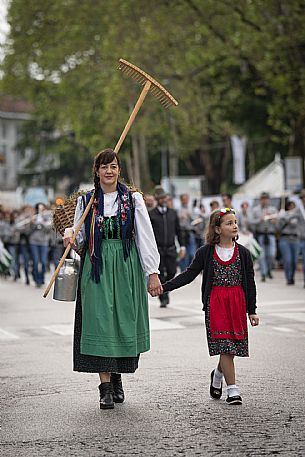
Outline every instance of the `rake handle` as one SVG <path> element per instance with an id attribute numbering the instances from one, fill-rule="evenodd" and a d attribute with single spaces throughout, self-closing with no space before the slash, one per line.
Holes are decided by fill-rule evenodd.
<path id="1" fill-rule="evenodd" d="M 89 212 L 94 200 L 94 192 L 76 228 L 72 237 L 71 241 L 66 248 L 62 257 L 47 287 L 42 297 L 46 298 L 66 258 L 71 248 L 71 246 L 74 242 L 79 231 L 80 231 L 81 227 L 84 222 L 86 217 Z M 114 149 L 115 152 L 118 153 L 124 140 L 134 121 L 137 114 L 140 109 L 149 90 L 152 84 L 150 81 L 147 81 L 130 116 L 122 133 Z"/>
<path id="2" fill-rule="evenodd" d="M 150 81 L 147 81 L 144 86 L 144 87 L 132 112 L 120 137 L 114 149 L 115 152 L 118 153 L 123 142 L 129 130 L 132 125 L 137 114 L 142 105 L 147 94 L 152 84 Z"/>
<path id="3" fill-rule="evenodd" d="M 92 205 L 94 200 L 94 193 L 93 193 L 87 206 L 77 226 L 76 227 L 72 237 L 71 241 L 67 246 L 61 258 L 57 267 L 54 272 L 52 277 L 43 295 L 44 298 L 46 298 L 63 264 L 68 254 L 71 249 L 72 245 L 75 241 L 76 237 L 79 232 Z"/>

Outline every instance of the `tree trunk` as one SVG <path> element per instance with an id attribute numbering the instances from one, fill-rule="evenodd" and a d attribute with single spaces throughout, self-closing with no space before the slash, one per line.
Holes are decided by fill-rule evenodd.
<path id="1" fill-rule="evenodd" d="M 141 184 L 140 163 L 140 157 L 139 144 L 138 137 L 134 132 L 132 133 L 131 134 L 132 145 L 133 163 L 133 184 L 137 187 L 141 188 Z"/>
<path id="2" fill-rule="evenodd" d="M 294 156 L 301 156 L 304 161 L 305 157 L 305 142 L 304 131 L 305 119 L 301 117 L 299 117 L 299 118 L 295 120 L 294 127 L 292 142 L 291 146 L 289 149 L 289 155 Z"/>
<path id="3" fill-rule="evenodd" d="M 169 175 L 170 177 L 179 175 L 178 174 L 178 164 L 177 143 L 177 136 L 176 127 L 174 119 L 170 113 L 169 114 L 169 122 L 171 135 L 171 139 L 168 147 L 169 153 Z"/>
<path id="4" fill-rule="evenodd" d="M 231 138 L 227 137 L 225 139 L 225 145 L 223 151 L 223 155 L 220 156 L 220 161 L 219 165 L 220 175 L 219 174 L 220 180 L 219 185 L 220 191 L 222 191 L 221 186 L 223 182 L 228 183 L 228 170 L 229 160 L 232 156 L 231 152 L 230 139 Z"/>
<path id="5" fill-rule="evenodd" d="M 150 170 L 148 156 L 147 151 L 147 147 L 145 134 L 142 131 L 139 137 L 139 144 L 140 156 L 139 158 L 140 162 L 140 166 L 142 185 L 143 191 L 148 191 L 152 186 L 151 180 L 150 177 Z"/>
<path id="6" fill-rule="evenodd" d="M 126 161 L 127 177 L 127 181 L 128 183 L 132 183 L 134 179 L 133 176 L 132 158 L 130 153 L 126 155 Z"/>

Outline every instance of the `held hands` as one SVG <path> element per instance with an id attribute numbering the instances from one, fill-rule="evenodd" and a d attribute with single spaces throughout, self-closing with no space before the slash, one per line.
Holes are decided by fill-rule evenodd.
<path id="1" fill-rule="evenodd" d="M 186 249 L 185 247 L 181 247 L 179 251 L 178 258 L 179 256 L 179 260 L 183 259 L 185 257 L 186 253 Z"/>
<path id="2" fill-rule="evenodd" d="M 251 326 L 255 326 L 259 325 L 259 318 L 257 314 L 252 314 L 248 316 Z"/>
<path id="3" fill-rule="evenodd" d="M 148 286 L 148 291 L 150 294 L 150 295 L 154 297 L 162 294 L 163 293 L 163 289 L 161 284 L 157 273 L 154 273 L 149 275 Z"/>

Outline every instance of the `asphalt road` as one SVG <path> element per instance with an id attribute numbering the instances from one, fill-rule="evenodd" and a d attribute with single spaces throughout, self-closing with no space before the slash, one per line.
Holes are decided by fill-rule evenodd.
<path id="1" fill-rule="evenodd" d="M 305 338 L 305 292 L 300 271 L 295 286 L 285 286 L 282 272 L 276 272 L 274 280 L 258 284 L 258 310 L 261 320 L 260 327 L 250 329 L 250 359 L 237 359 L 237 379 L 244 401 L 242 406 L 228 406 L 224 400 L 216 401 L 209 398 L 209 375 L 217 360 L 208 356 L 200 300 L 200 277 L 190 285 L 172 293 L 170 307 L 160 310 L 157 299 L 151 299 L 152 350 L 141 357 L 139 370 L 133 375 L 124 375 L 126 402 L 109 411 L 99 410 L 98 377 L 94 374 L 72 373 L 72 328 L 74 304 L 53 301 L 51 297 L 43 299 L 41 289 L 0 279 L 0 399 L 1 405 L 0 456 L 15 456 L 146 456 L 305 456 L 304 358 Z"/>

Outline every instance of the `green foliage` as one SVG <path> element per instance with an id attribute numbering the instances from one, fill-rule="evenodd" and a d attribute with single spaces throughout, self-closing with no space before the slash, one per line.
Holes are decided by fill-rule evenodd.
<path id="1" fill-rule="evenodd" d="M 115 69 L 118 59 L 122 57 L 136 64 L 154 77 L 170 91 L 179 102 L 179 106 L 166 114 L 156 100 L 146 100 L 132 130 L 135 135 L 146 135 L 153 181 L 158 182 L 161 174 L 159 160 L 162 147 L 174 145 L 185 171 L 207 175 L 210 191 L 216 192 L 231 185 L 231 177 L 227 167 L 231 159 L 227 141 L 232 132 L 248 136 L 254 156 L 256 170 L 273 158 L 275 151 L 304 157 L 305 81 L 304 53 L 305 47 L 305 6 L 302 0 L 270 0 L 266 1 L 232 0 L 157 0 L 150 2 L 143 0 L 55 0 L 48 2 L 41 0 L 11 0 L 8 17 L 11 29 L 6 48 L 6 57 L 3 64 L 4 77 L 1 90 L 33 101 L 37 123 L 47 120 L 60 132 L 74 131 L 76 143 L 92 153 L 105 147 L 114 146 L 126 122 L 129 112 L 140 92 L 139 87 Z M 67 161 L 72 161 L 75 153 L 70 143 L 66 150 Z M 128 153 L 131 142 L 127 138 L 122 149 L 122 157 Z M 84 165 L 83 157 L 79 166 Z"/>

